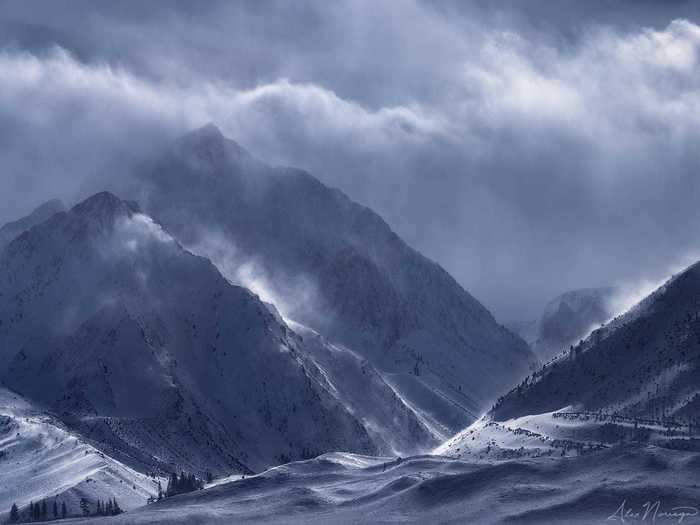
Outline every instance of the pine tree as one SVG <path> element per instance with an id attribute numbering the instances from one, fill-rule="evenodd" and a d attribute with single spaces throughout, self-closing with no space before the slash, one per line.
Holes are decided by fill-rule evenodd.
<path id="1" fill-rule="evenodd" d="M 64 500 L 61 505 L 61 516 L 64 520 L 67 516 L 67 508 Z"/>
<path id="2" fill-rule="evenodd" d="M 19 522 L 19 511 L 17 506 L 14 502 L 11 508 L 9 518 L 10 522 L 15 523 Z"/>
<path id="3" fill-rule="evenodd" d="M 173 473 L 170 477 L 166 491 L 166 496 L 170 496 L 174 495 L 178 493 L 178 478 L 177 473 Z"/>
<path id="4" fill-rule="evenodd" d="M 29 515 L 30 519 L 34 519 L 35 515 L 34 512 L 34 505 L 32 501 L 30 501 L 29 510 L 28 509 Z"/>
<path id="5" fill-rule="evenodd" d="M 80 507 L 84 515 L 86 516 L 90 514 L 89 505 L 89 501 L 85 498 L 81 498 L 80 503 Z"/>
<path id="6" fill-rule="evenodd" d="M 53 505 L 53 517 L 54 519 L 58 519 L 58 505 L 56 500 L 54 500 Z"/>
<path id="7" fill-rule="evenodd" d="M 41 519 L 46 519 L 48 516 L 48 511 L 47 507 L 46 500 L 43 500 L 41 506 L 41 516 L 40 514 Z"/>
<path id="8" fill-rule="evenodd" d="M 113 500 L 113 511 L 115 515 L 120 514 L 123 512 L 119 506 L 115 497 Z"/>

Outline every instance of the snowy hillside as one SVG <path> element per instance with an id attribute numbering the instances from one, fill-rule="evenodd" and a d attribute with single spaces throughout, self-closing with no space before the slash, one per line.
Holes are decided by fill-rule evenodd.
<path id="1" fill-rule="evenodd" d="M 32 406 L 28 401 L 5 389 L 0 389 L 0 477 L 0 517 L 14 502 L 21 510 L 32 501 L 37 502 L 46 499 L 51 505 L 55 499 L 59 505 L 65 502 L 68 515 L 80 514 L 79 503 L 81 498 L 86 498 L 93 502 L 116 497 L 121 507 L 128 510 L 144 505 L 147 498 L 157 493 L 157 478 L 148 477 L 112 459 L 90 445 L 78 436 L 70 432 L 57 420 Z"/>
<path id="2" fill-rule="evenodd" d="M 585 340 L 528 378 L 497 402 L 489 413 L 436 449 L 439 454 L 490 460 L 517 457 L 579 455 L 628 442 L 642 442 L 673 449 L 700 450 L 700 366 L 700 266 L 696 264 L 673 278 L 625 314 L 596 330 Z"/>
<path id="3" fill-rule="evenodd" d="M 34 210 L 27 216 L 17 220 L 8 223 L 0 227 L 0 252 L 16 237 L 25 231 L 36 225 L 40 224 L 56 213 L 66 210 L 64 203 L 57 199 L 53 199 L 41 205 Z"/>
<path id="4" fill-rule="evenodd" d="M 0 335 L 3 341 L 0 357 L 8 365 L 1 370 L 4 384 L 57 412 L 68 425 L 98 443 L 113 456 L 143 470 L 150 467 L 183 468 L 197 472 L 230 473 L 257 469 L 296 458 L 310 457 L 329 450 L 377 451 L 362 423 L 318 382 L 319 372 L 300 355 L 300 341 L 255 295 L 226 281 L 208 260 L 189 254 L 137 207 L 103 192 L 58 215 L 11 242 L 0 258 Z"/>
<path id="5" fill-rule="evenodd" d="M 256 476 L 216 486 L 206 490 L 165 500 L 109 520 L 113 524 L 209 524 L 248 523 L 303 524 L 418 523 L 452 524 L 475 523 L 489 525 L 495 523 L 585 525 L 613 520 L 623 502 L 633 512 L 639 511 L 647 501 L 661 501 L 659 513 L 695 504 L 698 496 L 697 472 L 700 456 L 696 453 L 671 451 L 635 445 L 582 457 L 524 459 L 493 463 L 465 461 L 433 456 L 418 456 L 402 460 L 342 454 L 328 454 L 312 460 L 277 467 Z M 70 523 L 99 524 L 103 521 L 81 519 Z M 688 508 L 684 523 L 692 523 L 693 510 Z"/>
<path id="6" fill-rule="evenodd" d="M 521 415 L 548 412 L 572 405 L 576 410 L 608 413 L 623 416 L 659 420 L 673 419 L 679 422 L 696 424 L 700 414 L 699 367 L 700 345 L 700 266 L 696 264 L 685 270 L 625 314 L 596 330 L 587 339 L 551 365 L 539 371 L 497 403 L 493 411 L 494 419 L 501 420 Z"/>
<path id="7" fill-rule="evenodd" d="M 523 341 L 498 324 L 489 312 L 440 267 L 406 245 L 379 216 L 300 170 L 266 166 L 210 125 L 186 135 L 131 182 L 129 188 L 119 189 L 143 204 L 146 211 L 163 224 L 187 248 L 212 260 L 229 279 L 248 287 L 276 306 L 285 318 L 294 319 L 359 354 L 392 380 L 392 385 L 413 408 L 450 435 L 474 420 L 491 401 L 530 371 L 535 359 Z"/>
<path id="8" fill-rule="evenodd" d="M 369 362 L 347 348 L 331 343 L 314 331 L 297 323 L 290 322 L 290 327 L 303 338 L 303 351 L 300 357 L 314 364 L 308 368 L 320 372 L 318 379 L 319 383 L 326 385 L 329 391 L 362 422 L 381 454 L 406 456 L 425 452 L 431 449 L 444 438 L 442 433 L 410 408 L 385 379 Z"/>

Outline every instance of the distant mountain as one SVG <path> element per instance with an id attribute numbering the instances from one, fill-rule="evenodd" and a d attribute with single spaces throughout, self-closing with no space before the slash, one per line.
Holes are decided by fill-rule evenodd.
<path id="1" fill-rule="evenodd" d="M 243 267 L 287 318 L 294 319 L 357 353 L 378 369 L 402 398 L 437 434 L 447 436 L 471 422 L 493 399 L 530 372 L 535 359 L 525 343 L 496 322 L 491 314 L 442 268 L 406 245 L 376 213 L 351 201 L 342 192 L 327 187 L 301 169 L 267 166 L 225 136 L 210 124 L 181 138 L 165 153 L 151 162 L 123 193 L 141 202 L 147 212 L 165 226 L 184 246 L 212 259 L 230 278 L 251 287 L 239 270 Z"/>
<path id="2" fill-rule="evenodd" d="M 437 453 L 461 455 L 498 456 L 551 454 L 554 447 L 564 454 L 572 451 L 578 454 L 627 441 L 648 442 L 661 446 L 700 451 L 700 266 L 699 262 L 675 276 L 627 312 L 592 332 L 590 336 L 522 382 L 500 399 L 486 416 L 437 449 Z"/>
<path id="3" fill-rule="evenodd" d="M 570 405 L 581 409 L 642 418 L 679 418 L 685 421 L 695 421 L 700 415 L 700 398 L 697 387 L 700 376 L 700 265 L 696 264 L 676 276 L 629 311 L 601 328 L 596 329 L 588 338 L 550 366 L 538 372 L 533 379 L 513 390 L 494 407 L 493 414 L 496 419 L 509 418 L 520 414 L 549 412 Z"/>
<path id="4" fill-rule="evenodd" d="M 547 304 L 541 317 L 533 322 L 521 324 L 511 327 L 525 339 L 542 362 L 546 362 L 559 353 L 569 349 L 570 345 L 577 343 L 614 316 L 613 300 L 618 290 L 614 287 L 579 289 L 566 292 L 556 297 Z"/>
<path id="5" fill-rule="evenodd" d="M 10 222 L 0 227 L 0 252 L 16 237 L 25 231 L 43 222 L 56 213 L 66 209 L 64 204 L 59 199 L 54 199 L 46 202 L 35 209 L 27 216 L 12 222 Z"/>
<path id="6" fill-rule="evenodd" d="M 6 385 L 59 415 L 63 421 L 118 459 L 140 468 L 185 468 L 201 473 L 255 470 L 295 458 L 311 457 L 328 450 L 353 450 L 365 453 L 379 450 L 363 425 L 319 379 L 324 374 L 303 353 L 303 341 L 248 290 L 230 284 L 208 260 L 188 253 L 165 231 L 131 203 L 102 192 L 38 225 L 12 241 L 0 256 L 0 360 L 7 365 L 0 370 L 0 377 Z"/>

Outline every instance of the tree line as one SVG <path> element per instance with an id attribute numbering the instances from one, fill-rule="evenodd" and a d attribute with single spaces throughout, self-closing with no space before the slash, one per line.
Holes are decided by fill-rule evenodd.
<path id="1" fill-rule="evenodd" d="M 27 523 L 51 521 L 61 519 L 65 519 L 71 515 L 65 501 L 62 501 L 59 506 L 58 500 L 54 498 L 49 511 L 49 505 L 46 500 L 35 503 L 32 501 L 26 509 L 21 511 L 15 502 L 11 507 L 7 523 Z M 121 514 L 123 511 L 115 498 L 111 498 L 106 501 L 98 499 L 94 505 L 95 510 L 93 515 L 100 516 L 109 516 Z M 84 516 L 91 515 L 91 509 L 93 505 L 87 498 L 81 498 L 80 503 L 80 510 Z"/>
<path id="2" fill-rule="evenodd" d="M 35 503 L 31 501 L 25 512 L 21 512 L 16 503 L 13 503 L 10 511 L 8 523 L 27 523 L 44 521 L 48 521 L 66 518 L 68 515 L 68 510 L 65 501 L 61 502 L 60 506 L 55 498 L 50 510 L 46 500 Z"/>

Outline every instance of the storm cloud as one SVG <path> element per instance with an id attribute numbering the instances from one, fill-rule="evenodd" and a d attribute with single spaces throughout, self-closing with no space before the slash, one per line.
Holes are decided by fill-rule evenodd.
<path id="1" fill-rule="evenodd" d="M 3 3 L 0 19 L 0 187 L 3 197 L 0 221 L 12 219 L 54 195 L 69 202 L 95 187 L 114 185 L 138 160 L 183 132 L 211 121 L 256 156 L 271 163 L 299 166 L 379 212 L 406 241 L 443 266 L 503 321 L 530 318 L 549 298 L 571 288 L 656 281 L 700 253 L 700 153 L 700 28 L 695 5 L 684 2 L 561 2 L 443 3 L 349 2 L 161 3 Z"/>

